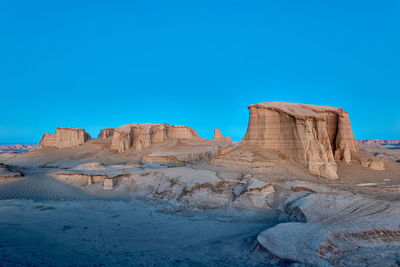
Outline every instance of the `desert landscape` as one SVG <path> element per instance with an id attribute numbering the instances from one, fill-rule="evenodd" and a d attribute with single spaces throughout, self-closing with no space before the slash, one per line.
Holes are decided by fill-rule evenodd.
<path id="1" fill-rule="evenodd" d="M 97 137 L 92 137 L 83 129 L 59 127 L 52 133 L 44 133 L 38 145 L 4 146 L 0 155 L 0 229 L 0 263 L 5 266 L 34 265 L 139 265 L 144 266 L 155 265 L 188 266 L 198 265 L 225 266 L 398 266 L 400 262 L 400 140 L 355 140 L 347 111 L 334 107 L 282 102 L 263 102 L 249 106 L 249 117 L 247 130 L 241 142 L 233 142 L 216 128 L 211 139 L 201 138 L 191 127 L 158 123 L 134 123 L 101 130 Z"/>
<path id="2" fill-rule="evenodd" d="M 21 1 L 5 0 L 0 4 L 0 267 L 51 266 L 219 267 L 276 266 L 306 267 L 313 266 L 400 266 L 400 15 L 400 1 L 289 1 L 239 1 L 235 0 L 169 1 L 156 0 L 142 1 Z"/>

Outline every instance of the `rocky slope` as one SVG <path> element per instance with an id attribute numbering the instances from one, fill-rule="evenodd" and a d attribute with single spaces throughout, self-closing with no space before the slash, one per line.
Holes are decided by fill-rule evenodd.
<path id="1" fill-rule="evenodd" d="M 51 134 L 45 133 L 42 137 L 39 143 L 38 148 L 51 147 L 61 148 L 72 147 L 77 147 L 83 144 L 90 139 L 90 135 L 86 133 L 84 129 L 80 129 L 65 127 L 57 127 L 55 133 Z"/>
<path id="2" fill-rule="evenodd" d="M 282 212 L 282 216 L 286 216 L 290 222 L 279 224 L 259 234 L 257 240 L 262 247 L 279 258 L 292 262 L 299 262 L 309 266 L 397 266 L 400 260 L 399 252 L 400 246 L 400 232 L 398 223 L 400 211 L 399 201 L 387 201 L 355 194 L 353 192 L 338 190 L 313 184 L 301 182 L 290 182 L 280 186 L 280 196 L 276 196 L 277 209 Z"/>
<path id="3" fill-rule="evenodd" d="M 243 139 L 243 143 L 260 146 L 266 149 L 278 151 L 298 163 L 306 167 L 310 173 L 332 179 L 338 178 L 335 160 L 342 160 L 346 162 L 351 162 L 351 152 L 357 152 L 358 148 L 353 135 L 350 124 L 348 114 L 340 108 L 325 106 L 307 105 L 294 103 L 274 102 L 267 102 L 248 106 L 250 115 L 247 131 Z"/>

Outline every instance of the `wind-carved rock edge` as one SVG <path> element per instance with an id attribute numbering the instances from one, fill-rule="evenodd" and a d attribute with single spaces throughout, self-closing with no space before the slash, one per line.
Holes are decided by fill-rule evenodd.
<path id="1" fill-rule="evenodd" d="M 260 146 L 266 149 L 278 151 L 291 159 L 307 168 L 311 174 L 318 175 L 330 179 L 338 179 L 336 160 L 342 160 L 348 163 L 351 161 L 351 152 L 358 152 L 358 148 L 351 129 L 348 113 L 339 108 L 324 106 L 309 105 L 294 103 L 272 102 L 249 105 L 249 121 L 247 131 L 243 139 L 243 143 Z"/>

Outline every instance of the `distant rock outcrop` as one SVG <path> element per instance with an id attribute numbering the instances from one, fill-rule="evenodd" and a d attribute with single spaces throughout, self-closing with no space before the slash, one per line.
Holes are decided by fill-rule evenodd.
<path id="1" fill-rule="evenodd" d="M 111 138 L 113 134 L 114 130 L 113 128 L 106 128 L 101 130 L 98 136 L 98 139 L 102 139 L 105 140 Z"/>
<path id="2" fill-rule="evenodd" d="M 213 140 L 218 141 L 222 141 L 231 142 L 231 138 L 228 136 L 229 137 L 224 137 L 219 130 L 220 129 L 215 128 L 214 131 Z"/>
<path id="3" fill-rule="evenodd" d="M 400 145 L 400 140 L 391 140 L 373 139 L 360 139 L 362 140 L 357 140 L 356 139 L 357 143 L 367 145 Z"/>
<path id="4" fill-rule="evenodd" d="M 248 106 L 250 115 L 247 131 L 243 139 L 243 143 L 261 146 L 266 149 L 275 150 L 306 167 L 310 173 L 332 179 L 338 178 L 335 160 L 342 160 L 349 163 L 351 159 L 351 152 L 357 152 L 358 148 L 353 135 L 350 124 L 348 114 L 340 108 L 326 106 L 308 105 L 294 103 L 276 102 L 267 102 Z"/>
<path id="5" fill-rule="evenodd" d="M 135 150 L 141 150 L 153 144 L 161 143 L 170 139 L 197 139 L 198 137 L 197 133 L 192 129 L 185 126 L 171 125 L 163 123 L 161 124 L 148 123 L 144 124 L 133 123 L 131 124 L 123 125 L 115 129 L 109 128 L 102 130 L 99 135 L 99 138 L 104 139 L 109 139 L 111 142 L 110 147 L 120 152 L 124 152 L 130 149 Z"/>
<path id="6" fill-rule="evenodd" d="M 57 127 L 55 133 L 51 134 L 45 133 L 42 137 L 39 143 L 38 148 L 51 147 L 63 148 L 70 147 L 75 147 L 79 146 L 85 142 L 90 139 L 90 134 L 86 133 L 84 129 L 80 129 L 65 127 Z"/>

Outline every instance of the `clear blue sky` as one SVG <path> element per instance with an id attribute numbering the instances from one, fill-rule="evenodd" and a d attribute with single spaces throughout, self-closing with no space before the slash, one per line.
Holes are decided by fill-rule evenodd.
<path id="1" fill-rule="evenodd" d="M 336 106 L 348 111 L 356 138 L 400 139 L 400 0 L 373 1 L 266 1 L 217 1 L 211 0 L 183 1 L 39 1 L 1 0 L 0 5 L 0 143 L 38 143 L 43 132 L 54 132 L 56 125 L 84 128 L 95 137 L 101 128 L 117 126 L 128 123 L 161 122 L 191 126 L 203 137 L 211 138 L 214 126 L 239 141 L 247 129 L 248 116 L 247 105 L 267 101 L 285 101 Z"/>

